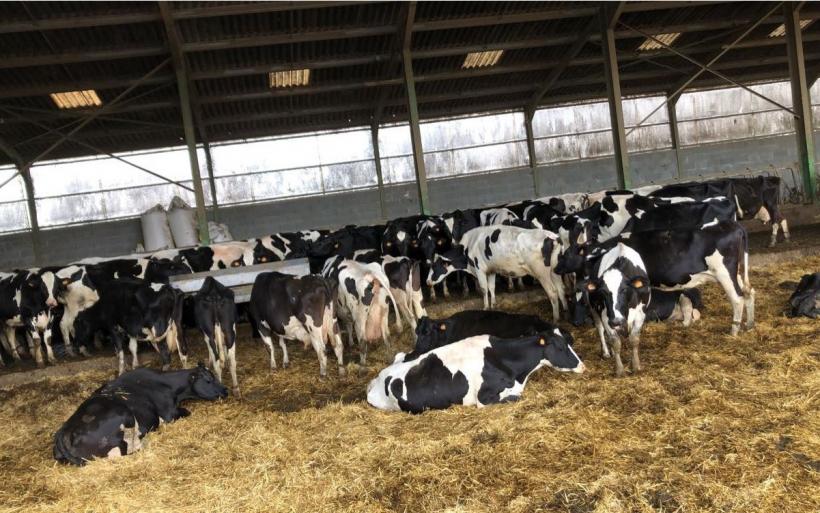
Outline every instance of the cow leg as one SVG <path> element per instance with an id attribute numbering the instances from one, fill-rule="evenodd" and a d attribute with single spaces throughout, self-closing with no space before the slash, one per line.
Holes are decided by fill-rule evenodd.
<path id="1" fill-rule="evenodd" d="M 328 334 L 331 339 L 331 342 L 337 362 L 339 376 L 346 376 L 346 371 L 344 366 L 343 355 L 344 345 L 342 341 L 341 336 L 336 332 L 332 332 Z"/>
<path id="2" fill-rule="evenodd" d="M 276 367 L 275 352 L 273 344 L 272 336 L 272 332 L 262 326 L 258 326 L 258 330 L 263 342 L 269 350 L 270 354 L 270 368 L 271 372 L 275 371 Z M 280 337 L 280 344 L 282 339 Z"/>
<path id="3" fill-rule="evenodd" d="M 630 344 L 632 348 L 632 360 L 631 364 L 632 372 L 636 373 L 642 370 L 639 357 L 640 335 L 640 329 L 636 332 L 630 332 L 629 337 Z"/>
<path id="4" fill-rule="evenodd" d="M 283 354 L 283 361 L 282 365 L 283 369 L 289 368 L 289 357 L 286 344 L 284 336 L 278 337 L 280 349 L 282 350 Z"/>
<path id="5" fill-rule="evenodd" d="M 784 218 L 780 223 L 783 233 L 785 241 L 786 242 L 790 242 L 790 232 L 789 232 L 787 220 Z"/>
<path id="6" fill-rule="evenodd" d="M 66 307 L 62 318 L 60 322 L 60 328 L 61 334 L 63 338 L 64 344 L 66 348 L 67 354 L 72 355 L 73 351 L 71 332 L 71 328 L 73 327 L 74 317 L 69 313 L 69 309 Z M 70 352 L 68 348 L 72 348 Z"/>
<path id="7" fill-rule="evenodd" d="M 767 247 L 773 247 L 776 245 L 777 239 L 777 234 L 780 227 L 779 223 L 773 222 L 772 223 L 772 231 L 769 246 Z"/>
<path id="8" fill-rule="evenodd" d="M 565 303 L 566 299 L 562 297 L 563 294 L 559 295 L 554 283 L 549 277 L 539 275 L 535 276 L 548 298 L 552 308 L 553 321 L 557 323 L 560 318 L 560 312 L 559 305 Z"/>
<path id="9" fill-rule="evenodd" d="M 46 354 L 47 362 L 52 364 L 56 364 L 56 358 L 53 352 L 53 349 L 51 343 L 51 331 L 48 327 L 44 331 L 42 339 L 46 349 Z M 68 351 L 66 347 L 67 353 Z"/>
<path id="10" fill-rule="evenodd" d="M 482 272 L 477 272 L 476 277 L 478 283 L 478 287 L 482 294 L 484 303 L 484 309 L 486 310 L 490 308 L 489 295 L 488 276 Z"/>
<path id="11" fill-rule="evenodd" d="M 609 335 L 612 347 L 612 351 L 614 355 L 615 365 L 616 369 L 615 370 L 616 377 L 622 377 L 624 373 L 624 367 L 622 362 L 620 353 L 621 347 L 621 341 L 619 336 L 614 332 L 610 332 Z"/>
<path id="12" fill-rule="evenodd" d="M 466 273 L 458 273 L 461 275 L 462 295 L 466 298 L 469 294 L 469 286 L 467 277 Z"/>
<path id="13" fill-rule="evenodd" d="M 238 384 L 236 369 L 236 358 L 235 354 L 236 346 L 235 344 L 226 350 L 227 355 L 226 356 L 228 368 L 231 375 L 232 385 L 232 392 L 237 398 L 241 398 L 241 393 Z"/>
<path id="14" fill-rule="evenodd" d="M 605 335 L 605 329 L 601 318 L 599 313 L 593 309 L 589 309 L 594 322 L 596 329 L 598 333 L 601 345 L 601 354 L 603 359 L 609 359 L 611 356 L 607 343 Z"/>
<path id="15" fill-rule="evenodd" d="M 384 342 L 386 351 L 386 360 L 388 364 L 392 363 L 394 354 L 389 338 L 389 332 L 388 328 L 387 315 L 383 315 L 382 324 L 381 330 L 382 338 Z"/>
<path id="16" fill-rule="evenodd" d="M 30 352 L 35 359 L 37 367 L 40 368 L 44 367 L 45 365 L 42 354 L 41 341 L 39 336 L 36 332 L 33 334 L 26 329 L 26 335 L 30 351 Z"/>
<path id="17" fill-rule="evenodd" d="M 445 298 L 449 298 L 450 294 L 447 283 L 447 278 L 446 278 L 442 281 L 443 291 L 443 295 Z"/>
<path id="18" fill-rule="evenodd" d="M 680 310 L 683 324 L 683 326 L 687 328 L 690 327 L 694 319 L 694 310 L 693 305 L 690 299 L 685 295 L 681 293 L 678 306 Z"/>
<path id="19" fill-rule="evenodd" d="M 219 357 L 219 350 L 215 347 L 216 343 L 214 335 L 203 329 L 203 338 L 205 342 L 209 358 L 209 362 L 218 381 L 222 384 L 222 377 L 221 379 L 222 370 Z"/>
<path id="20" fill-rule="evenodd" d="M 125 371 L 125 360 L 123 344 L 123 338 L 121 334 L 117 333 L 113 333 L 111 338 L 114 344 L 115 350 L 118 360 L 118 376 L 122 375 Z"/>
<path id="21" fill-rule="evenodd" d="M 750 330 L 754 328 L 755 316 L 755 299 L 756 291 L 748 283 L 744 283 L 744 293 L 743 298 L 746 311 L 746 320 L 745 329 Z"/>
<path id="22" fill-rule="evenodd" d="M 487 276 L 487 284 L 490 302 L 490 308 L 495 308 L 496 304 L 496 296 L 495 292 L 496 286 L 496 274 L 491 274 Z"/>
<path id="23" fill-rule="evenodd" d="M 327 358 L 325 350 L 326 345 L 321 335 L 321 328 L 312 328 L 309 330 L 310 342 L 314 349 L 319 360 L 320 370 L 320 378 L 325 378 L 327 373 Z"/>
<path id="24" fill-rule="evenodd" d="M 508 292 L 512 292 L 515 291 L 514 283 L 514 279 L 513 278 L 508 276 L 507 279 L 507 284 Z"/>
<path id="25" fill-rule="evenodd" d="M 136 337 L 129 337 L 129 350 L 131 354 L 132 358 L 132 369 L 135 369 L 139 367 L 139 362 L 137 353 L 138 351 L 138 343 Z"/>
<path id="26" fill-rule="evenodd" d="M 433 285 L 429 287 L 429 295 L 430 299 L 433 303 L 437 301 L 436 290 L 435 290 L 437 285 Z"/>
<path id="27" fill-rule="evenodd" d="M 16 335 L 16 330 L 14 327 L 6 326 L 5 329 L 5 337 L 7 341 L 8 345 L 8 351 L 12 356 L 14 360 L 19 361 L 22 359 L 18 345 Z"/>
<path id="28" fill-rule="evenodd" d="M 168 371 L 170 368 L 171 359 L 167 337 L 158 343 L 155 343 L 155 349 L 159 352 L 161 359 L 162 364 L 161 369 L 163 371 Z M 134 368 L 135 368 L 139 365 L 135 365 Z"/>

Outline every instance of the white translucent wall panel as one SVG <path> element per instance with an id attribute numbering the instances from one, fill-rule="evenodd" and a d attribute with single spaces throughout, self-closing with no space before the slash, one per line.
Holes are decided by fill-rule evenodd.
<path id="1" fill-rule="evenodd" d="M 194 193 L 171 184 L 143 186 L 97 192 L 40 198 L 35 201 L 40 226 L 50 226 L 135 216 L 156 205 L 160 204 L 167 208 L 170 201 L 174 196 L 179 196 L 190 205 L 195 205 Z M 207 180 L 202 180 L 207 203 L 211 203 Z M 192 188 L 190 180 L 182 183 Z"/>
<path id="2" fill-rule="evenodd" d="M 789 113 L 741 88 L 735 87 L 718 90 L 700 91 L 682 94 L 677 106 L 677 112 L 681 145 L 687 146 L 793 133 L 794 129 L 793 118 Z M 789 82 L 778 82 L 750 86 L 753 90 L 791 108 L 791 91 Z"/>
<path id="3" fill-rule="evenodd" d="M 596 102 L 578 105 L 547 108 L 536 111 L 533 121 L 533 130 L 538 163 L 550 163 L 608 156 L 614 153 L 610 128 L 609 108 L 607 102 Z M 630 131 L 664 101 L 663 97 L 626 98 L 622 103 L 626 130 L 629 134 L 627 138 L 627 147 L 629 152 L 651 151 L 671 147 L 671 134 L 668 124 L 668 114 L 665 107 L 661 108 L 642 123 L 637 129 Z"/>
<path id="4" fill-rule="evenodd" d="M 421 124 L 422 141 L 425 152 L 460 148 L 521 140 L 525 138 L 523 119 L 523 113 L 517 112 L 429 122 Z"/>
<path id="5" fill-rule="evenodd" d="M 820 129 L 820 79 L 815 81 L 810 90 L 810 94 L 812 106 L 813 116 L 813 125 L 815 129 Z"/>
<path id="6" fill-rule="evenodd" d="M 0 183 L 5 182 L 8 178 L 15 177 L 0 189 L 0 232 L 7 232 L 24 230 L 30 228 L 24 185 L 22 179 L 19 175 L 15 176 L 16 172 L 16 168 L 9 166 L 0 167 Z"/>
<path id="7" fill-rule="evenodd" d="M 31 172 L 35 188 L 35 197 L 39 198 L 136 186 L 169 183 L 161 179 L 118 160 L 108 157 L 100 158 L 58 161 L 32 166 Z M 171 180 L 180 182 L 191 179 L 190 165 L 186 148 L 178 148 L 173 150 L 150 153 L 118 155 L 125 159 Z M 204 152 L 200 148 L 198 155 L 201 176 L 207 176 Z"/>

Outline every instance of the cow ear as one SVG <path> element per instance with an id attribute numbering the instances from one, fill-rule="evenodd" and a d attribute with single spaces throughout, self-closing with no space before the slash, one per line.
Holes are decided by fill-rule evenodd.
<path id="1" fill-rule="evenodd" d="M 634 288 L 639 289 L 644 288 L 645 284 L 643 279 L 639 277 L 633 279 L 631 283 Z"/>

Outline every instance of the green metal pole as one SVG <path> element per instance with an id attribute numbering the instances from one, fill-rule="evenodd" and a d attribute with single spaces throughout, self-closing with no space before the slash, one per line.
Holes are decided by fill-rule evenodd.
<path id="1" fill-rule="evenodd" d="M 806 200 L 812 203 L 817 203 L 817 180 L 814 159 L 812 112 L 806 74 L 801 31 L 799 24 L 800 20 L 799 11 L 794 2 L 785 2 L 783 9 L 783 15 L 785 23 L 793 107 L 795 114 L 795 125 L 797 140 L 799 164 L 803 180 L 803 187 Z"/>

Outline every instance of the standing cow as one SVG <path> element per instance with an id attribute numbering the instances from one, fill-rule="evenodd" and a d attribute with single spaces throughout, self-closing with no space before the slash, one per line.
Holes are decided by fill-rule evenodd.
<path id="1" fill-rule="evenodd" d="M 227 363 L 231 376 L 234 395 L 240 396 L 236 372 L 236 309 L 234 292 L 220 283 L 212 277 L 208 275 L 200 289 L 194 296 L 194 313 L 197 327 L 202 331 L 209 355 L 209 361 L 218 380 L 222 382 L 222 367 Z"/>
<path id="2" fill-rule="evenodd" d="M 56 362 L 51 345 L 51 323 L 50 308 L 56 305 L 40 275 L 35 272 L 23 270 L 0 274 L 0 319 L 4 324 L 4 329 L 0 336 L 4 349 L 16 360 L 21 360 L 16 337 L 16 327 L 24 327 L 30 351 L 36 362 L 38 367 L 44 366 L 42 351 L 42 342 L 46 347 L 46 357 L 49 363 Z"/>
<path id="3" fill-rule="evenodd" d="M 276 335 L 283 353 L 283 368 L 288 367 L 289 361 L 285 339 L 302 341 L 305 346 L 312 345 L 317 355 L 320 366 L 320 375 L 323 379 L 327 373 L 327 357 L 325 353 L 326 345 L 332 345 L 337 359 L 339 375 L 344 375 L 343 348 L 335 312 L 337 288 L 324 278 L 311 275 L 299 277 L 276 272 L 258 274 L 252 288 L 249 310 L 252 321 L 270 352 L 270 371 L 277 369 L 272 336 Z"/>
<path id="4" fill-rule="evenodd" d="M 474 275 L 483 294 L 484 308 L 488 309 L 495 306 L 495 274 L 517 277 L 528 275 L 532 276 L 540 283 L 551 303 L 554 321 L 559 319 L 559 305 L 566 310 L 567 305 L 562 280 L 553 272 L 562 249 L 562 245 L 556 234 L 544 230 L 519 228 L 510 226 L 490 226 L 476 228 L 465 234 L 462 240 L 463 245 L 453 251 L 462 255 L 445 254 L 437 257 L 427 277 L 428 284 L 432 285 L 441 281 L 449 274 L 457 270 L 465 270 Z"/>

